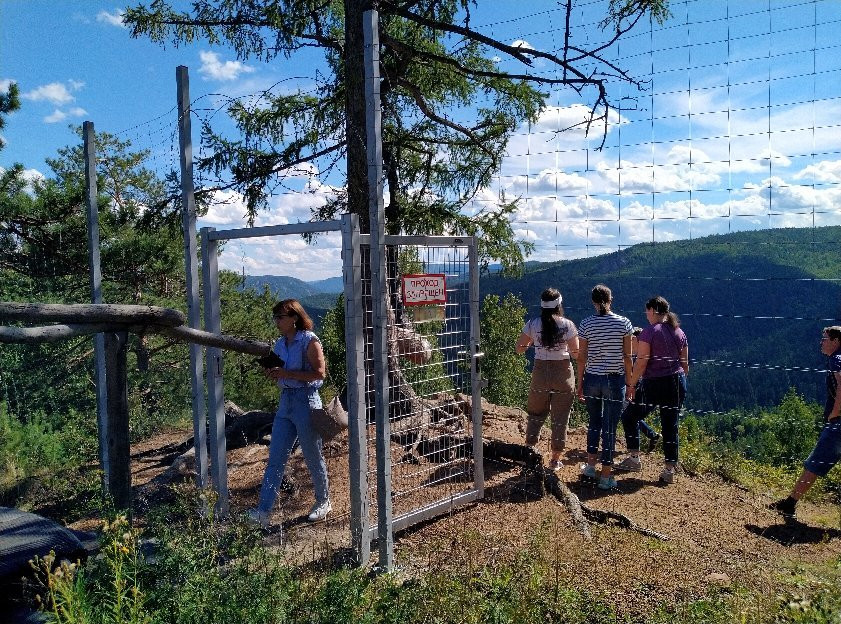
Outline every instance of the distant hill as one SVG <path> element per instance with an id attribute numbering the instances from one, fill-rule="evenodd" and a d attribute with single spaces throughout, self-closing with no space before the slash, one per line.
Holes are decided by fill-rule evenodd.
<path id="1" fill-rule="evenodd" d="M 794 386 L 810 400 L 824 400 L 824 376 L 820 372 L 791 370 L 797 368 L 823 369 L 826 363 L 818 348 L 821 328 L 841 320 L 841 226 L 811 229 L 776 229 L 711 236 L 693 240 L 638 245 L 616 252 L 586 259 L 527 265 L 523 277 L 483 276 L 480 286 L 482 295 L 513 293 L 520 297 L 533 316 L 539 314 L 539 294 L 547 285 L 559 288 L 563 294 L 566 315 L 577 323 L 592 312 L 589 293 L 596 283 L 605 283 L 614 291 L 615 311 L 629 317 L 635 325 L 645 326 L 644 304 L 649 297 L 660 294 L 668 299 L 680 317 L 690 342 L 690 357 L 695 361 L 690 376 L 690 405 L 698 410 L 723 410 L 737 408 L 776 405 L 789 386 Z"/>
<path id="2" fill-rule="evenodd" d="M 313 319 L 318 329 L 325 313 L 335 305 L 338 296 L 343 290 L 343 277 L 335 277 L 308 282 L 289 276 L 262 275 L 260 276 L 245 276 L 242 286 L 243 290 L 250 289 L 261 292 L 266 288 L 276 300 L 292 298 L 298 299 Z"/>
<path id="3" fill-rule="evenodd" d="M 326 279 L 313 281 L 304 281 L 290 276 L 260 275 L 258 276 L 245 276 L 242 288 L 254 290 L 260 292 L 265 288 L 277 299 L 295 298 L 302 301 L 308 297 L 325 294 L 332 294 L 337 295 L 343 291 L 343 282 L 342 277 L 334 277 Z"/>

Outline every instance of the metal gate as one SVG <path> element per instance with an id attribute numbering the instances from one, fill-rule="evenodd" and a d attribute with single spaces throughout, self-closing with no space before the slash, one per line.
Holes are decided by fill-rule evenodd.
<path id="1" fill-rule="evenodd" d="M 370 235 L 360 235 L 356 216 L 346 215 L 339 221 L 218 231 L 205 227 L 201 231 L 205 329 L 216 334 L 222 331 L 216 258 L 218 242 L 231 239 L 335 231 L 342 232 L 342 256 L 345 302 L 345 326 L 349 428 L 350 527 L 351 545 L 363 565 L 369 560 L 371 542 L 387 531 L 390 544 L 394 532 L 483 497 L 481 413 L 479 366 L 479 296 L 477 251 L 475 237 L 410 236 L 385 236 L 388 280 L 387 344 L 384 354 L 374 354 Z M 223 514 L 227 507 L 228 493 L 222 381 L 221 349 L 208 348 L 206 354 L 211 477 Z M 405 306 L 402 285 L 404 275 L 442 275 L 446 285 L 444 300 L 431 305 Z M 375 358 L 386 358 L 389 379 L 388 422 L 377 428 L 374 420 Z"/>
<path id="2" fill-rule="evenodd" d="M 368 497 L 360 511 L 359 548 L 363 559 L 367 559 L 371 543 L 385 526 L 390 534 L 483 497 L 481 410 L 479 368 L 479 300 L 477 251 L 474 237 L 411 236 L 385 236 L 388 295 L 386 353 L 389 373 L 388 426 L 379 428 L 379 434 L 387 439 L 378 441 L 374 418 L 374 375 L 373 315 L 369 236 L 359 236 L 360 272 L 354 308 L 362 311 L 360 322 L 364 346 L 365 396 L 365 419 L 359 444 L 368 460 L 360 466 L 367 475 Z M 428 305 L 407 305 L 403 278 L 407 276 L 443 276 L 446 294 L 443 301 Z"/>

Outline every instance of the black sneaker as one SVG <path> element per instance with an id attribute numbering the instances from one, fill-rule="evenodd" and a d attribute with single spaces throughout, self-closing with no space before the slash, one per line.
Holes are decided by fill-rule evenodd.
<path id="1" fill-rule="evenodd" d="M 795 518 L 795 513 L 796 501 L 789 497 L 787 497 L 771 503 L 767 506 L 769 510 L 775 511 L 784 517 L 789 518 Z"/>
<path id="2" fill-rule="evenodd" d="M 661 438 L 661 434 L 655 432 L 653 436 L 649 438 L 647 450 L 646 453 L 651 453 L 656 447 Z"/>

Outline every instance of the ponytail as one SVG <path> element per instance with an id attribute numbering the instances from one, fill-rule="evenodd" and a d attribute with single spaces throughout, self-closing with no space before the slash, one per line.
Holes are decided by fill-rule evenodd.
<path id="1" fill-rule="evenodd" d="M 594 304 L 598 305 L 599 309 L 599 315 L 604 317 L 608 312 L 608 307 L 612 300 L 612 292 L 606 285 L 598 284 L 592 289 L 591 298 Z"/>
<path id="2" fill-rule="evenodd" d="M 560 302 L 562 301 L 561 293 L 556 288 L 546 288 L 541 295 L 541 341 L 544 348 L 554 348 L 562 338 L 561 331 L 555 318 L 562 315 L 562 310 Z M 550 308 L 544 305 L 551 305 L 556 301 L 559 303 Z"/>
<path id="3" fill-rule="evenodd" d="M 646 309 L 651 309 L 657 314 L 666 317 L 664 321 L 674 329 L 676 329 L 681 325 L 678 317 L 675 313 L 670 311 L 670 305 L 668 301 L 661 296 L 654 296 L 646 302 Z"/>

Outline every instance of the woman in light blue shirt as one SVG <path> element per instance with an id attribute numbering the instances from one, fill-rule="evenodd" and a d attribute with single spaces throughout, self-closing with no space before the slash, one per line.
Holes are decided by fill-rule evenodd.
<path id="1" fill-rule="evenodd" d="M 312 331 L 313 322 L 299 302 L 293 298 L 278 302 L 273 308 L 273 320 L 281 335 L 272 349 L 283 362 L 283 366 L 267 369 L 266 375 L 277 382 L 280 389 L 280 403 L 273 422 L 268 462 L 260 491 L 258 506 L 248 512 L 250 518 L 266 527 L 296 436 L 299 443 L 315 489 L 315 503 L 308 517 L 311 522 L 323 520 L 331 510 L 326 465 L 322 451 L 322 440 L 311 424 L 310 409 L 322 407 L 318 391 L 326 375 L 326 364 L 320 340 Z"/>

